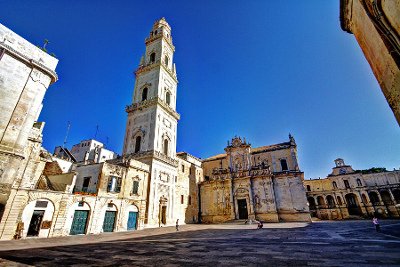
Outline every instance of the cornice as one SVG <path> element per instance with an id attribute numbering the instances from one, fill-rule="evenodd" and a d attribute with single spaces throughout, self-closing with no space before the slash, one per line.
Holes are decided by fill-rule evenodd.
<path id="1" fill-rule="evenodd" d="M 178 82 L 176 75 L 168 68 L 163 64 L 161 64 L 160 60 L 158 60 L 153 63 L 150 63 L 146 65 L 142 65 L 137 68 L 134 72 L 134 73 L 136 77 L 142 73 L 148 72 L 158 67 L 160 67 L 164 69 L 171 77 L 177 84 Z"/>
<path id="2" fill-rule="evenodd" d="M 176 159 L 168 156 L 158 151 L 152 150 L 148 151 L 135 153 L 133 153 L 128 156 L 136 160 L 144 159 L 149 158 L 153 158 L 161 161 L 174 167 L 178 167 L 179 161 Z"/>
<path id="3" fill-rule="evenodd" d="M 175 52 L 175 47 L 169 39 L 161 32 L 157 34 L 146 38 L 145 41 L 146 46 L 161 38 L 162 39 L 169 45 L 173 52 Z M 170 37 L 171 39 L 172 40 L 172 37 Z"/>
<path id="4" fill-rule="evenodd" d="M 163 108 L 166 112 L 177 120 L 181 119 L 180 118 L 180 114 L 178 113 L 173 109 L 166 103 L 158 97 L 154 97 L 147 100 L 138 103 L 134 103 L 130 105 L 126 106 L 126 112 L 129 113 L 149 107 L 155 105 L 157 105 Z"/>
<path id="5" fill-rule="evenodd" d="M 2 48 L 14 57 L 15 57 L 22 61 L 29 66 L 33 68 L 33 67 L 38 69 L 42 71 L 48 75 L 51 79 L 52 83 L 56 82 L 58 80 L 58 76 L 55 71 L 52 70 L 39 62 L 34 60 L 23 54 L 17 51 L 10 46 L 4 43 L 5 42 L 0 42 L 0 48 Z"/>

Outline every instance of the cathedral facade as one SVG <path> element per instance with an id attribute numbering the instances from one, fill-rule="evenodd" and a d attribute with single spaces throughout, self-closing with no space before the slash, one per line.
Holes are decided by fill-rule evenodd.
<path id="1" fill-rule="evenodd" d="M 203 221 L 212 223 L 240 219 L 262 220 L 267 222 L 290 221 L 311 221 L 303 184 L 304 174 L 299 168 L 297 158 L 297 148 L 294 138 L 289 134 L 289 142 L 254 148 L 242 138 L 235 136 L 225 149 L 226 153 L 214 156 L 203 160 L 204 181 L 200 183 L 201 193 L 201 212 Z"/>

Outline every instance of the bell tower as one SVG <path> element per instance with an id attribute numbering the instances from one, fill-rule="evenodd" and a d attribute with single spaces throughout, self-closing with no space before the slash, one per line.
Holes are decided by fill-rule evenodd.
<path id="1" fill-rule="evenodd" d="M 174 206 L 176 201 L 175 190 L 178 172 L 178 161 L 176 157 L 176 147 L 177 125 L 180 116 L 176 111 L 177 79 L 175 65 L 173 59 L 175 48 L 172 42 L 171 29 L 164 17 L 155 22 L 148 36 L 145 40 L 146 49 L 135 72 L 135 83 L 132 103 L 125 108 L 128 114 L 123 151 L 124 156 L 130 157 L 150 165 L 150 179 L 147 212 L 147 225 L 169 225 L 174 223 L 177 215 Z"/>
<path id="2" fill-rule="evenodd" d="M 169 157 L 174 158 L 176 154 L 176 138 L 177 122 L 180 117 L 176 110 L 176 105 L 177 79 L 175 66 L 173 59 L 175 48 L 172 42 L 171 29 L 165 18 L 162 18 L 155 22 L 149 35 L 145 40 L 146 48 L 145 52 L 135 73 L 136 78 L 132 103 L 126 109 L 128 116 L 124 143 L 123 154 L 141 153 L 153 150 L 164 154 Z"/>

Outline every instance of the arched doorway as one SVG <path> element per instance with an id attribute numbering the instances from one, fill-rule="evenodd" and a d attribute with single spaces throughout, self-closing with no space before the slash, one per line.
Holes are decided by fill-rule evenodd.
<path id="1" fill-rule="evenodd" d="M 70 230 L 70 235 L 86 234 L 88 224 L 90 215 L 91 208 L 90 208 L 89 204 L 83 201 L 79 201 L 81 202 L 76 202 L 71 206 L 68 218 L 72 217 L 72 220 Z"/>
<path id="2" fill-rule="evenodd" d="M 117 217 L 117 207 L 112 203 L 108 203 L 105 208 L 104 214 L 103 227 L 103 229 L 102 227 L 103 232 L 112 232 L 114 231 Z"/>
<path id="3" fill-rule="evenodd" d="M 382 200 L 385 205 L 392 205 L 393 203 L 389 192 L 385 190 L 380 192 Z"/>
<path id="4" fill-rule="evenodd" d="M 127 209 L 127 219 L 128 217 L 127 224 L 127 230 L 136 230 L 138 226 L 137 224 L 139 215 L 138 217 L 139 212 L 138 208 L 134 205 L 130 205 Z"/>
<path id="5" fill-rule="evenodd" d="M 309 204 L 310 214 L 311 212 L 311 217 L 315 217 L 317 216 L 316 207 L 315 199 L 312 197 L 308 197 L 307 199 Z"/>
<path id="6" fill-rule="evenodd" d="M 337 201 L 338 205 L 342 205 L 342 200 L 340 196 L 337 196 Z"/>
<path id="7" fill-rule="evenodd" d="M 23 211 L 22 216 L 22 221 L 24 225 L 24 229 L 21 237 L 48 237 L 51 225 L 52 225 L 52 221 L 54 210 L 54 206 L 52 202 L 47 199 L 39 199 L 29 202 L 26 206 Z"/>
<path id="8" fill-rule="evenodd" d="M 397 204 L 400 204 L 400 190 L 398 189 L 396 189 L 392 191 L 394 197 Z"/>
<path id="9" fill-rule="evenodd" d="M 328 206 L 328 208 L 335 208 L 335 203 L 334 198 L 330 195 L 329 195 L 325 198 L 327 198 Z"/>
<path id="10" fill-rule="evenodd" d="M 317 201 L 319 208 L 325 208 L 326 203 L 325 202 L 324 198 L 322 196 L 318 196 L 317 199 Z"/>
<path id="11" fill-rule="evenodd" d="M 373 191 L 368 193 L 370 200 L 370 201 L 372 204 L 372 205 L 376 206 L 380 204 L 380 201 L 377 193 Z"/>
<path id="12" fill-rule="evenodd" d="M 350 215 L 360 215 L 361 213 L 358 201 L 356 195 L 352 193 L 350 193 L 346 195 L 345 196 L 347 204 L 348 211 Z"/>
<path id="13" fill-rule="evenodd" d="M 316 209 L 316 205 L 315 200 L 313 197 L 308 197 L 307 199 L 308 201 L 310 210 L 314 210 Z"/>

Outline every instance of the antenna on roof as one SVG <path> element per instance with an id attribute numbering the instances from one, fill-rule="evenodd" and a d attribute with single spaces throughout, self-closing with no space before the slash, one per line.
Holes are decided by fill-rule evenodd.
<path id="1" fill-rule="evenodd" d="M 70 121 L 68 121 L 68 124 L 65 138 L 63 144 L 62 148 L 64 148 L 67 142 L 68 134 L 69 134 L 70 126 L 70 124 L 71 126 Z"/>
<path id="2" fill-rule="evenodd" d="M 96 125 L 96 130 L 95 134 L 94 139 L 96 139 L 99 128 L 99 125 Z"/>

